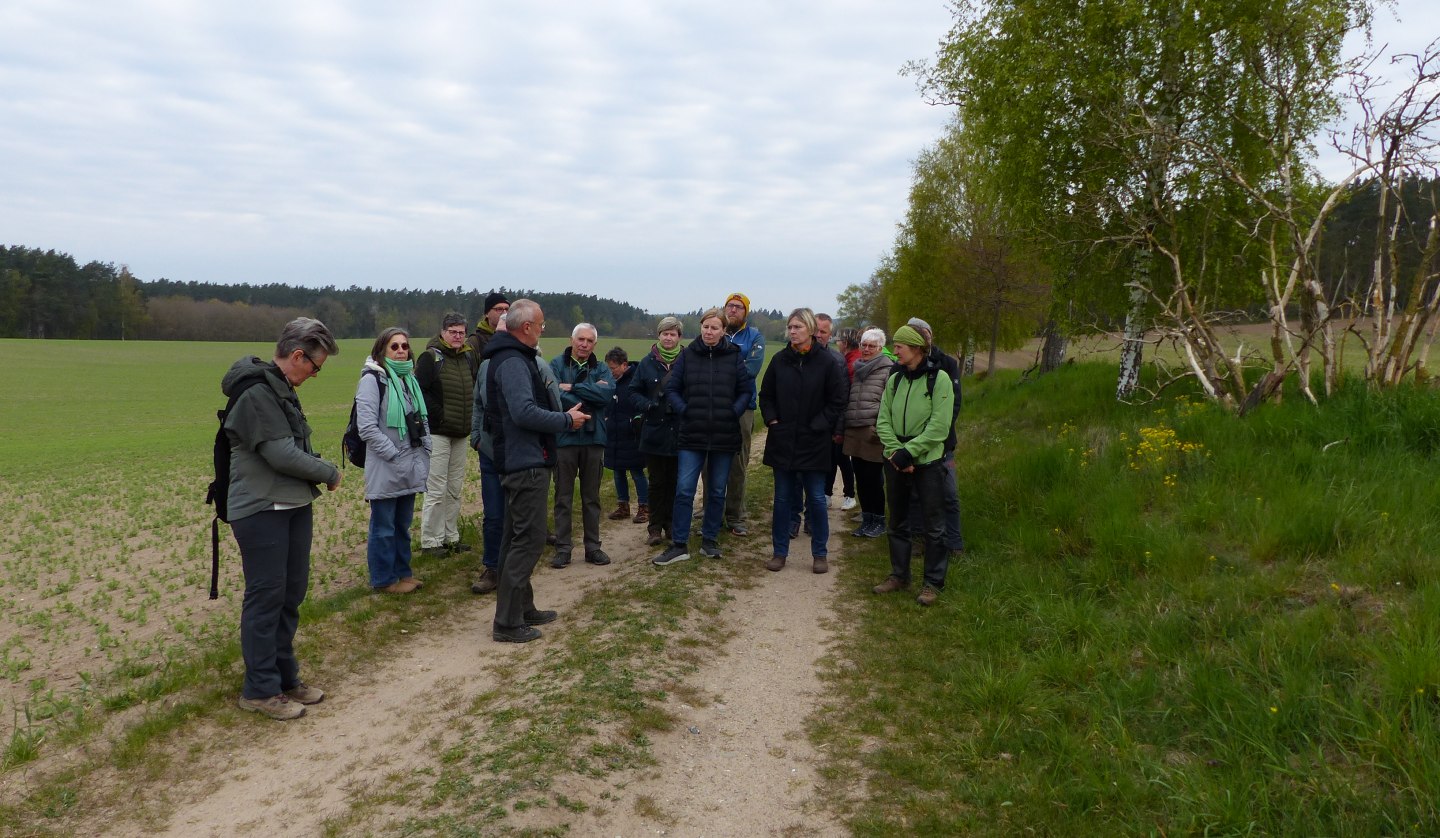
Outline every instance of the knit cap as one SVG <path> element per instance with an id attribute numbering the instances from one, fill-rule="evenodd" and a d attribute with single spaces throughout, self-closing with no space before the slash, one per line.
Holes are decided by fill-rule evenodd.
<path id="1" fill-rule="evenodd" d="M 725 305 L 732 301 L 739 301 L 744 307 L 747 313 L 747 315 L 750 308 L 750 301 L 748 297 L 742 293 L 738 292 L 734 292 L 730 296 L 726 298 Z"/>

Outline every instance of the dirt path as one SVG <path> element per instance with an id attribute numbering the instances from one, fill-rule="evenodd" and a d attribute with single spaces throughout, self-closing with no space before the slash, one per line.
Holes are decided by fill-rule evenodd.
<path id="1" fill-rule="evenodd" d="M 561 816 L 573 835 L 845 835 L 847 830 L 818 804 L 815 754 L 802 730 L 821 688 L 815 667 L 830 640 L 835 574 L 813 575 L 807 558 L 771 575 L 758 565 L 770 553 L 767 526 L 756 526 L 751 537 L 728 540 L 726 561 L 754 563 L 758 585 L 737 592 L 720 617 L 716 631 L 734 631 L 724 650 L 688 678 L 688 686 L 709 699 L 692 707 L 671 696 L 669 706 L 681 723 L 652 741 L 657 766 L 567 786 L 566 794 L 588 806 L 582 813 L 532 812 L 511 814 L 510 825 L 545 827 Z M 493 643 L 488 636 L 494 597 L 486 596 L 444 623 L 401 640 L 385 666 L 324 684 L 328 698 L 302 719 L 282 725 L 249 718 L 230 733 L 235 746 L 203 757 L 191 775 L 198 778 L 164 792 L 172 807 L 169 822 L 135 830 L 133 834 L 191 836 L 321 833 L 327 820 L 352 815 L 352 802 L 436 767 L 441 744 L 474 720 L 466 715 L 473 699 L 495 686 L 497 662 L 522 668 L 540 659 L 550 638 L 518 647 Z M 563 618 L 545 629 L 556 637 L 585 617 L 569 608 L 593 585 L 624 585 L 628 575 L 664 572 L 649 565 L 643 525 L 605 521 L 604 542 L 615 563 L 602 569 L 579 563 L 559 572 L 542 563 L 534 583 L 541 606 L 559 609 Z M 404 805 L 367 813 L 358 830 L 386 833 L 408 814 Z M 839 560 L 849 514 L 833 510 L 830 549 L 832 564 Z M 809 552 L 802 542 L 791 553 L 799 559 Z M 240 742 L 235 733 L 256 736 Z"/>

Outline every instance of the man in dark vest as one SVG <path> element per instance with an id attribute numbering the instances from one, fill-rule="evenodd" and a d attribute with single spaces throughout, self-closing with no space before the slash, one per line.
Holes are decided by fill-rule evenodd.
<path id="1" fill-rule="evenodd" d="M 424 555 L 437 556 L 471 551 L 472 547 L 461 541 L 458 527 L 473 406 L 473 390 L 479 362 L 477 355 L 466 342 L 467 329 L 463 315 L 453 312 L 444 316 L 440 334 L 431 339 L 416 361 L 415 373 L 425 399 L 433 445 L 422 513 L 421 548 Z"/>

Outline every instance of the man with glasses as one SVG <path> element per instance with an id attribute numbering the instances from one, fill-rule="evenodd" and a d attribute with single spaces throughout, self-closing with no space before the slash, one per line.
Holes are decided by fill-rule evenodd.
<path id="1" fill-rule="evenodd" d="M 464 316 L 453 311 L 443 316 L 441 333 L 431 339 L 416 361 L 415 374 L 425 398 L 433 444 L 422 512 L 421 539 L 422 555 L 439 556 L 472 551 L 473 547 L 461 541 L 458 525 L 466 468 L 466 454 L 472 422 L 473 392 L 479 361 L 477 355 L 466 342 L 467 330 Z"/>
<path id="2" fill-rule="evenodd" d="M 740 417 L 741 445 L 734 458 L 729 473 L 724 514 L 725 524 L 735 536 L 748 535 L 746 522 L 745 493 L 747 471 L 754 425 L 754 414 L 757 404 L 753 391 L 751 401 Z M 723 310 L 725 333 L 732 344 L 739 348 L 752 381 L 759 381 L 765 354 L 765 340 L 759 329 L 748 325 L 749 298 L 741 292 L 734 292 L 727 298 Z"/>
<path id="3" fill-rule="evenodd" d="M 487 343 L 495 334 L 501 321 L 509 310 L 510 304 L 504 293 L 493 291 L 486 298 L 484 303 L 485 309 L 474 330 L 467 339 L 467 343 L 473 351 L 477 359 L 483 357 L 483 351 Z"/>

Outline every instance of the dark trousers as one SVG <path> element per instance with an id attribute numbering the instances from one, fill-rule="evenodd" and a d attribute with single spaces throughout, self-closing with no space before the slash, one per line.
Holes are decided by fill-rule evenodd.
<path id="1" fill-rule="evenodd" d="M 954 451 L 946 453 L 938 463 L 947 474 L 942 487 L 942 510 L 944 521 L 944 538 L 947 548 L 952 551 L 963 551 L 965 547 L 961 525 Z M 912 506 L 909 521 L 911 534 L 919 534 L 924 531 L 922 523 L 919 518 L 919 509 Z"/>
<path id="2" fill-rule="evenodd" d="M 241 553 L 245 586 L 240 625 L 241 646 L 245 669 L 242 694 L 245 698 L 260 699 L 272 697 L 300 684 L 299 665 L 294 656 L 293 643 L 299 620 L 299 608 L 307 593 L 313 525 L 312 506 L 307 505 L 294 509 L 263 511 L 230 523 Z"/>
<path id="3" fill-rule="evenodd" d="M 885 490 L 884 463 L 865 460 L 859 457 L 852 457 L 855 477 L 856 493 L 862 513 L 878 515 L 883 515 L 885 511 Z"/>
<path id="4" fill-rule="evenodd" d="M 603 468 L 604 447 L 597 445 L 561 446 L 557 452 L 555 476 L 554 520 L 557 556 L 569 556 L 572 550 L 572 521 L 575 498 L 575 484 L 578 478 L 583 531 L 584 552 L 586 556 L 601 549 L 600 528 L 601 514 L 600 491 Z"/>
<path id="5" fill-rule="evenodd" d="M 925 538 L 924 567 L 924 585 L 943 591 L 948 567 L 949 550 L 945 540 L 943 485 L 949 474 L 940 462 L 915 467 L 912 472 L 904 473 L 889 465 L 885 466 L 886 488 L 890 508 L 889 541 L 892 575 L 907 586 L 910 582 L 913 545 L 911 534 L 912 508 L 918 508 L 920 526 Z"/>
<path id="6" fill-rule="evenodd" d="M 831 452 L 833 467 L 828 476 L 824 494 L 831 497 L 833 493 L 835 475 L 838 471 L 842 479 L 843 493 L 845 497 L 855 497 L 856 491 L 855 474 L 852 459 L 843 453 L 843 444 L 832 440 L 832 448 Z"/>
<path id="7" fill-rule="evenodd" d="M 485 569 L 498 570 L 501 545 L 504 536 L 505 494 L 501 482 L 501 477 L 492 459 L 480 451 L 479 462 L 481 478 L 481 497 L 483 509 L 483 549 L 482 564 Z"/>
<path id="8" fill-rule="evenodd" d="M 506 496 L 504 530 L 501 549 L 494 628 L 498 630 L 516 629 L 525 625 L 524 614 L 535 610 L 531 575 L 545 545 L 547 496 L 549 488 L 548 468 L 535 468 L 501 476 Z"/>
<path id="9" fill-rule="evenodd" d="M 651 495 L 654 500 L 651 505 L 648 529 L 653 532 L 662 532 L 669 533 L 672 529 L 672 520 L 678 475 L 678 456 L 647 455 L 646 469 L 649 475 L 649 486 Z"/>

